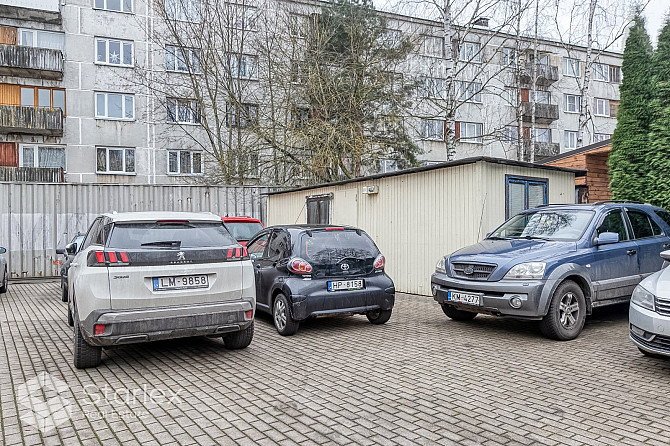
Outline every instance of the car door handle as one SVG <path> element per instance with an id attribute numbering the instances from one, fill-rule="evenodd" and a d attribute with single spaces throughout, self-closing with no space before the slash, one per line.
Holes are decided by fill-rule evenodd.
<path id="1" fill-rule="evenodd" d="M 663 246 L 664 249 L 669 249 L 670 247 L 670 243 L 664 243 Z"/>
<path id="2" fill-rule="evenodd" d="M 261 265 L 259 264 L 257 264 L 255 265 L 257 269 L 260 269 L 261 267 Z"/>
<path id="3" fill-rule="evenodd" d="M 633 249 L 629 249 L 628 251 L 627 249 L 627 255 L 634 255 L 638 252 L 637 251 Z"/>

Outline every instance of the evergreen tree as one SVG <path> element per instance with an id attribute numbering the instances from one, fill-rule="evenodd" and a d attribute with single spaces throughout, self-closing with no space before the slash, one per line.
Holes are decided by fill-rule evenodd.
<path id="1" fill-rule="evenodd" d="M 652 106 L 654 117 L 651 124 L 650 143 L 653 152 L 650 164 L 650 182 L 653 186 L 652 190 L 653 196 L 650 201 L 659 206 L 670 209 L 670 18 L 666 18 L 665 24 L 659 36 L 657 50 L 654 56 L 654 78 L 655 96 Z"/>
<path id="2" fill-rule="evenodd" d="M 625 46 L 622 65 L 623 78 L 620 87 L 620 103 L 617 118 L 617 125 L 612 138 L 613 147 L 609 159 L 609 168 L 612 197 L 617 200 L 650 201 L 652 194 L 649 185 L 649 164 L 651 156 L 651 149 L 649 143 L 649 132 L 653 114 L 650 105 L 654 96 L 652 57 L 653 52 L 649 36 L 646 31 L 644 19 L 638 9 Z"/>

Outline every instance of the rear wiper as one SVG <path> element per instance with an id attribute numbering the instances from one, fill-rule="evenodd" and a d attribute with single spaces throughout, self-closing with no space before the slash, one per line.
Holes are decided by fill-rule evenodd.
<path id="1" fill-rule="evenodd" d="M 156 241 L 152 242 L 143 243 L 139 246 L 157 246 L 176 247 L 180 247 L 181 243 L 181 241 Z"/>

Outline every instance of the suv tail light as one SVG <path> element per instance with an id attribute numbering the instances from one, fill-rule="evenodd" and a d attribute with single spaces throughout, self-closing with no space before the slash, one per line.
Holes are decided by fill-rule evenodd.
<path id="1" fill-rule="evenodd" d="M 385 257 L 381 254 L 379 254 L 376 258 L 373 264 L 374 269 L 377 270 L 383 270 L 385 266 Z"/>
<path id="2" fill-rule="evenodd" d="M 126 266 L 130 264 L 129 256 L 127 252 L 107 251 L 93 251 L 89 253 L 87 264 L 89 266 Z"/>
<path id="3" fill-rule="evenodd" d="M 298 257 L 295 257 L 290 259 L 287 266 L 289 270 L 294 273 L 301 274 L 310 274 L 312 271 L 312 266 L 308 262 L 303 259 Z"/>

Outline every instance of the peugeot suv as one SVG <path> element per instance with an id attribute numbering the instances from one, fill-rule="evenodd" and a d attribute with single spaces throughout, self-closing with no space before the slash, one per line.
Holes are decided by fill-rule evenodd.
<path id="1" fill-rule="evenodd" d="M 245 348 L 252 341 L 254 328 L 255 288 L 253 269 L 244 249 L 232 238 L 219 217 L 209 213 L 155 212 L 130 212 L 100 215 L 91 225 L 70 266 L 68 277 L 68 321 L 74 328 L 74 364 L 76 368 L 96 367 L 101 361 L 101 349 L 105 347 L 156 340 L 204 335 L 222 337 L 225 346 L 232 349 Z"/>
<path id="2" fill-rule="evenodd" d="M 641 280 L 662 268 L 660 252 L 670 247 L 670 212 L 650 205 L 627 203 L 601 202 L 586 205 L 549 205 L 522 212 L 508 220 L 479 243 L 459 250 L 439 260 L 431 279 L 434 298 L 448 317 L 458 321 L 472 320 L 478 313 L 519 318 L 540 320 L 541 331 L 548 337 L 559 340 L 575 339 L 582 330 L 586 317 L 594 307 L 629 301 L 634 289 Z"/>

